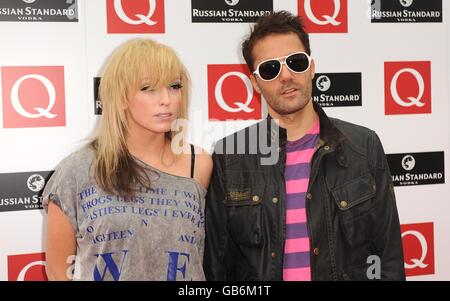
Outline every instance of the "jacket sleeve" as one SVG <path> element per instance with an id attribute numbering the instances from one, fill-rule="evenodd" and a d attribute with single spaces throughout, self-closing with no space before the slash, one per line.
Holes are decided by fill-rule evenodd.
<path id="1" fill-rule="evenodd" d="M 375 225 L 373 235 L 375 248 L 380 259 L 381 267 L 381 280 L 405 280 L 404 261 L 401 232 L 399 219 L 394 191 L 391 174 L 389 168 L 382 144 L 378 136 L 374 133 L 372 138 L 372 160 L 376 184 L 375 216 Z"/>
<path id="2" fill-rule="evenodd" d="M 204 270 L 206 278 L 209 281 L 226 280 L 226 273 L 225 255 L 228 238 L 227 229 L 227 215 L 224 202 L 225 198 L 223 159 L 224 159 L 223 155 L 219 155 L 215 152 L 212 156 L 213 162 L 213 173 L 206 197 L 205 214 L 206 232 L 205 241 L 204 264 Z"/>

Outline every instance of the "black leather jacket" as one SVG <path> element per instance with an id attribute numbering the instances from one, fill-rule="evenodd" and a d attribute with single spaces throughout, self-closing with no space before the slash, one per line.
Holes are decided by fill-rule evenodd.
<path id="1" fill-rule="evenodd" d="M 320 118 L 320 139 L 311 163 L 311 172 L 306 203 L 307 221 L 311 254 L 311 271 L 313 280 L 368 280 L 368 274 L 376 275 L 374 263 L 378 262 L 381 280 L 405 280 L 402 242 L 398 215 L 391 177 L 381 142 L 375 132 L 366 128 L 328 117 L 316 103 L 314 107 Z M 206 199 L 206 233 L 204 267 L 207 280 L 282 280 L 282 273 L 286 223 L 286 198 L 284 177 L 286 130 L 277 126 L 270 116 L 263 121 L 219 141 L 213 156 L 214 166 L 213 175 Z M 271 164 L 261 164 L 264 154 L 259 149 L 255 152 L 255 143 L 259 143 L 266 137 L 272 149 L 278 149 L 279 155 Z M 245 150 L 237 151 L 236 141 L 245 136 Z M 379 261 L 374 260 L 370 255 L 378 255 Z"/>

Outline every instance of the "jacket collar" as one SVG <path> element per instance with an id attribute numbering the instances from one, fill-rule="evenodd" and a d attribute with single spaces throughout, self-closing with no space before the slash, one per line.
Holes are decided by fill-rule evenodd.
<path id="1" fill-rule="evenodd" d="M 340 154 L 342 151 L 341 144 L 346 138 L 338 128 L 334 124 L 331 119 L 327 116 L 325 112 L 317 103 L 313 102 L 313 106 L 319 117 L 320 127 L 320 136 L 319 143 L 318 147 L 325 145 L 329 146 L 329 151 L 337 150 Z M 279 146 L 284 147 L 286 143 L 287 139 L 287 132 L 285 128 L 281 127 L 275 122 L 270 114 L 268 114 L 265 120 L 267 124 L 269 137 L 268 136 L 269 141 L 275 142 L 277 139 L 279 142 Z M 347 165 L 346 161 L 340 162 L 343 166 Z"/>

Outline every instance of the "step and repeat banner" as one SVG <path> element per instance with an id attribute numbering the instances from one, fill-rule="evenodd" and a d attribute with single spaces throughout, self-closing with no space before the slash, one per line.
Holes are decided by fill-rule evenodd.
<path id="1" fill-rule="evenodd" d="M 46 214 L 42 209 L 40 196 L 46 180 L 60 160 L 87 142 L 101 115 L 101 105 L 97 95 L 101 69 L 106 59 L 117 46 L 128 39 L 139 37 L 151 38 L 173 47 L 187 66 L 193 82 L 190 106 L 190 124 L 188 140 L 210 151 L 216 140 L 265 118 L 267 111 L 263 98 L 254 91 L 248 78 L 250 73 L 241 55 L 240 44 L 257 18 L 271 10 L 288 10 L 303 17 L 310 35 L 312 55 L 316 63 L 316 75 L 313 82 L 313 99 L 323 107 L 328 115 L 366 126 L 376 131 L 384 144 L 393 178 L 402 228 L 407 280 L 450 280 L 450 208 L 448 176 L 449 132 L 450 37 L 449 2 L 440 0 L 131 0 L 0 0 L 0 146 L 0 280 L 45 280 L 45 234 Z"/>

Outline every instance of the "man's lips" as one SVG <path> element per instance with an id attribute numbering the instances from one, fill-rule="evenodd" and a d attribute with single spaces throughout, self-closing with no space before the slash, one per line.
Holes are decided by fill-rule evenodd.
<path id="1" fill-rule="evenodd" d="M 299 89 L 294 88 L 290 88 L 288 89 L 284 89 L 281 94 L 281 95 L 285 96 L 289 96 L 297 94 L 298 90 Z"/>

